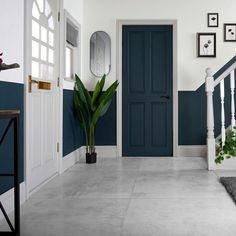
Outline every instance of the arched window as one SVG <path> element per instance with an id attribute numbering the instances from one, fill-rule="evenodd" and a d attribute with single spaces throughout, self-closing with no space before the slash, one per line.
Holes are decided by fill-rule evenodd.
<path id="1" fill-rule="evenodd" d="M 54 20 L 52 10 L 48 0 L 34 0 L 32 7 L 32 76 L 36 78 L 40 78 L 42 80 L 46 79 L 49 80 L 54 80 L 54 72 L 55 50 L 55 31 Z"/>

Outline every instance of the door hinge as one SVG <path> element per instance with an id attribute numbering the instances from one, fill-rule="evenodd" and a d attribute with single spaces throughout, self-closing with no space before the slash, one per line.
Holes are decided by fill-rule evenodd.
<path id="1" fill-rule="evenodd" d="M 60 12 L 58 12 L 58 22 L 60 22 Z"/>
<path id="2" fill-rule="evenodd" d="M 61 151 L 60 150 L 60 146 L 58 141 L 57 143 L 57 152 Z"/>
<path id="3" fill-rule="evenodd" d="M 60 87 L 60 78 L 58 76 L 57 81 L 57 86 Z"/>

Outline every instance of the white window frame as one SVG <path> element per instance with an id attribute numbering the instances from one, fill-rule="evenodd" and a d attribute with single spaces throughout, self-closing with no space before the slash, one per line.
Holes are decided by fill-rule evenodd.
<path id="1" fill-rule="evenodd" d="M 72 49 L 72 66 L 71 64 L 72 70 L 72 75 L 70 78 L 66 77 L 66 61 L 64 61 L 64 76 L 64 80 L 75 83 L 74 82 L 75 80 L 75 76 L 73 75 L 78 74 L 76 75 L 81 76 L 81 66 L 82 68 L 81 61 L 81 27 L 79 23 L 72 17 L 68 11 L 64 10 L 64 50 L 64 60 L 66 59 L 66 49 L 67 47 L 71 49 Z M 66 42 L 66 28 L 67 22 L 69 22 L 73 24 L 76 28 L 78 30 L 77 47 L 75 47 Z"/>
<path id="2" fill-rule="evenodd" d="M 75 48 L 67 42 L 66 43 L 66 49 L 64 50 L 69 49 L 71 53 L 70 58 L 70 74 L 68 77 L 66 72 L 67 68 L 66 70 L 67 62 L 67 53 L 65 53 L 66 57 L 65 58 L 65 79 L 68 80 L 73 80 L 74 72 L 74 54 Z"/>

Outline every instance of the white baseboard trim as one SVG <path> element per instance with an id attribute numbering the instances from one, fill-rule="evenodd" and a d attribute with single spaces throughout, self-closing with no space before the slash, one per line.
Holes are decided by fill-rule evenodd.
<path id="1" fill-rule="evenodd" d="M 224 162 L 223 160 L 221 164 L 216 164 L 214 163 L 210 170 L 236 170 L 236 158 L 233 158 L 229 159 L 225 159 Z"/>
<path id="2" fill-rule="evenodd" d="M 1 195 L 0 196 L 0 201 L 1 201 L 4 208 L 8 215 L 9 214 L 14 210 L 14 190 L 13 188 L 9 190 Z M 25 182 L 22 182 L 20 185 L 20 203 L 23 204 L 26 200 L 26 189 Z M 0 212 L 0 221 L 4 219 L 4 217 L 1 211 Z"/>
<path id="3" fill-rule="evenodd" d="M 85 146 L 83 146 L 79 148 L 66 156 L 62 158 L 62 170 L 61 174 L 65 171 L 70 168 L 78 162 L 83 163 L 85 162 L 86 149 Z M 97 157 L 116 158 L 117 156 L 117 146 L 96 146 Z"/>
<path id="4" fill-rule="evenodd" d="M 65 172 L 66 170 L 70 168 L 78 162 L 80 154 L 80 149 L 83 147 L 79 148 L 66 156 L 62 158 L 62 171 L 61 173 Z"/>
<path id="5" fill-rule="evenodd" d="M 105 157 L 116 158 L 117 156 L 117 146 L 96 146 L 96 151 L 99 159 L 99 157 Z"/>
<path id="6" fill-rule="evenodd" d="M 110 158 L 116 158 L 117 156 L 117 146 L 96 146 L 96 148 L 97 158 L 101 157 Z M 84 145 L 83 147 L 79 148 L 79 156 L 78 154 L 79 160 L 77 161 L 81 163 L 85 162 L 86 149 Z"/>
<path id="7" fill-rule="evenodd" d="M 178 146 L 178 157 L 206 157 L 206 146 L 204 145 L 180 145 L 182 146 Z"/>

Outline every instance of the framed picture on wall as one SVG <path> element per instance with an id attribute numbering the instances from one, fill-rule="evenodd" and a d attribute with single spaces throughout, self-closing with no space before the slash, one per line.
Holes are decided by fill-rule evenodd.
<path id="1" fill-rule="evenodd" d="M 197 33 L 197 56 L 200 57 L 216 57 L 216 33 Z"/>
<path id="2" fill-rule="evenodd" d="M 218 27 L 219 25 L 219 14 L 217 13 L 208 13 L 207 17 L 208 15 L 208 27 Z"/>
<path id="3" fill-rule="evenodd" d="M 231 24 L 233 23 L 229 24 L 224 24 L 224 41 L 227 42 L 236 42 L 236 23 Z"/>

